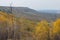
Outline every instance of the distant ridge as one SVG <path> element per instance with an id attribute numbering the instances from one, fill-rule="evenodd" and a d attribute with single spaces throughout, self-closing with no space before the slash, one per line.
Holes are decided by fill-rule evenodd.
<path id="1" fill-rule="evenodd" d="M 27 7 L 12 7 L 12 10 L 17 10 L 21 12 L 31 12 L 36 13 L 37 11 Z M 4 11 L 8 13 L 11 11 L 11 7 L 7 6 L 0 6 L 0 11 Z"/>
<path id="2" fill-rule="evenodd" d="M 39 10 L 39 12 L 50 13 L 60 13 L 60 10 Z"/>
<path id="3" fill-rule="evenodd" d="M 15 16 L 19 17 L 23 17 L 29 20 L 36 21 L 34 22 L 46 19 L 47 21 L 51 21 L 52 19 L 52 21 L 56 19 L 56 18 L 60 18 L 60 14 L 52 13 L 50 13 L 46 12 L 48 13 L 44 12 L 36 11 L 36 10 L 26 7 L 12 7 L 12 12 Z M 0 11 L 6 12 L 7 13 L 11 13 L 11 8 L 9 7 L 4 6 L 0 6 Z"/>

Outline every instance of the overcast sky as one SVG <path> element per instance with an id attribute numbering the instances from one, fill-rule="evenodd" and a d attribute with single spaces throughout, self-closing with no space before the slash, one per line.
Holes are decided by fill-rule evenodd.
<path id="1" fill-rule="evenodd" d="M 11 2 L 12 4 L 12 6 L 16 6 L 19 7 L 17 6 L 22 7 L 27 7 L 38 10 L 47 10 L 45 9 L 52 10 L 50 9 L 54 10 L 57 9 L 55 10 L 60 10 L 60 0 L 0 0 L 0 6 L 9 6 Z"/>

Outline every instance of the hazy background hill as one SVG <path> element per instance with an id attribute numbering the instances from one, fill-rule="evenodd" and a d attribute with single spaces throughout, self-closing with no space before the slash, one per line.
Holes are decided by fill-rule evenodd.
<path id="1" fill-rule="evenodd" d="M 47 10 L 43 11 L 37 11 L 33 9 L 31 9 L 27 7 L 12 7 L 12 12 L 15 16 L 19 17 L 23 17 L 30 20 L 35 21 L 39 21 L 45 19 L 48 21 L 55 20 L 56 18 L 60 18 L 60 14 L 57 14 L 57 12 L 58 10 L 53 11 L 51 10 L 52 11 Z M 1 6 L 0 7 L 0 11 L 6 12 L 7 13 L 11 13 L 11 7 Z"/>
<path id="2" fill-rule="evenodd" d="M 39 12 L 48 13 L 55 13 L 53 14 L 57 13 L 60 13 L 60 10 L 38 10 Z"/>

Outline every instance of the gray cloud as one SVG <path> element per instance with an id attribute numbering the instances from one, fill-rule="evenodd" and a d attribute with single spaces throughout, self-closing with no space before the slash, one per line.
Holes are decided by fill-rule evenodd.
<path id="1" fill-rule="evenodd" d="M 60 0 L 0 0 L 0 5 L 5 6 L 9 6 L 10 3 L 13 2 L 13 6 L 21 6 L 28 7 L 33 9 L 37 9 L 35 10 L 39 9 L 43 10 L 47 9 L 51 9 L 54 10 L 55 9 L 60 10 Z"/>

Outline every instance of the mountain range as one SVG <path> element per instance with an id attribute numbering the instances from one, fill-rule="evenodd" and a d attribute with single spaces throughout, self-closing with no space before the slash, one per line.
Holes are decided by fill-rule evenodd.
<path id="1" fill-rule="evenodd" d="M 16 17 L 23 17 L 29 20 L 34 21 L 35 22 L 46 19 L 47 21 L 52 21 L 55 20 L 56 18 L 60 18 L 60 14 L 57 14 L 58 12 L 57 12 L 58 10 L 57 11 L 56 10 L 55 11 L 54 10 L 51 10 L 49 11 L 49 10 L 43 10 L 43 11 L 41 10 L 40 11 L 36 11 L 36 10 L 27 7 L 6 7 L 6 6 L 0 6 L 0 11 L 2 11 L 8 13 L 8 14 L 12 12 L 12 14 L 14 14 Z M 12 9 L 12 10 L 11 9 Z M 60 12 L 60 11 L 59 12 Z"/>

